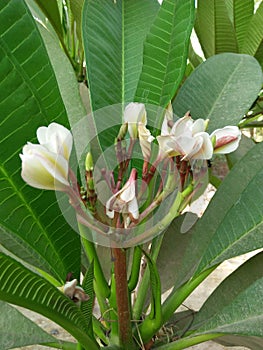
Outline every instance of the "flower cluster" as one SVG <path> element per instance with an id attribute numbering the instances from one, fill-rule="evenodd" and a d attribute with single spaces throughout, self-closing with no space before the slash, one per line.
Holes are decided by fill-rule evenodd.
<path id="1" fill-rule="evenodd" d="M 173 118 L 173 112 L 170 104 L 167 108 L 162 126 L 160 135 L 155 138 L 147 127 L 147 119 L 145 106 L 141 103 L 131 103 L 126 106 L 123 117 L 124 121 L 117 138 L 118 144 L 127 139 L 126 132 L 130 134 L 130 144 L 127 151 L 126 146 L 117 147 L 116 158 L 120 154 L 119 170 L 116 182 L 115 181 L 113 171 L 104 175 L 112 195 L 107 200 L 104 206 L 104 213 L 97 209 L 97 200 L 96 187 L 93 181 L 93 168 L 91 154 L 88 154 L 86 164 L 86 185 L 82 190 L 69 166 L 69 161 L 73 140 L 70 131 L 58 124 L 53 123 L 46 127 L 40 127 L 37 131 L 38 144 L 29 143 L 23 147 L 23 151 L 20 156 L 22 160 L 22 178 L 30 185 L 37 188 L 62 191 L 67 192 L 70 198 L 70 202 L 76 209 L 85 206 L 104 223 L 111 223 L 117 227 L 127 228 L 139 222 L 155 208 L 169 191 L 164 191 L 165 186 L 161 183 L 151 207 L 140 213 L 138 201 L 146 187 L 137 188 L 137 175 L 140 169 L 133 169 L 127 174 L 134 144 L 138 141 L 140 145 L 144 162 L 142 172 L 144 186 L 149 184 L 154 175 L 157 166 L 161 164 L 169 164 L 171 169 L 176 158 L 177 169 L 191 167 L 191 161 L 197 159 L 206 160 L 211 159 L 214 153 L 229 153 L 234 151 L 238 146 L 241 136 L 240 130 L 235 126 L 228 126 L 214 131 L 209 135 L 207 131 L 208 120 L 201 119 L 193 120 L 189 113 L 174 123 Z M 151 149 L 154 139 L 159 148 L 157 159 L 152 159 L 153 155 Z M 184 190 L 185 179 L 192 172 L 184 173 L 179 190 Z M 172 178 L 173 183 L 177 179 Z"/>

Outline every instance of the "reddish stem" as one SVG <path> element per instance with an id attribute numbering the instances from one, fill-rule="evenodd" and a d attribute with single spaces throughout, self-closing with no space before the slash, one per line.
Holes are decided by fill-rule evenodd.
<path id="1" fill-rule="evenodd" d="M 127 280 L 126 259 L 126 251 L 121 248 L 113 248 L 114 264 L 114 268 L 116 287 L 116 294 L 118 318 L 119 330 L 119 336 L 120 346 L 125 350 L 132 350 L 134 346 L 133 344 L 131 322 L 131 316 L 129 303 L 128 288 Z"/>

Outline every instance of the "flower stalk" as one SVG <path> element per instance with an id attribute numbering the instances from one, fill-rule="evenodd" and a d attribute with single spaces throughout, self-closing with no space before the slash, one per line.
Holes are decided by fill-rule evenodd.
<path id="1" fill-rule="evenodd" d="M 126 251 L 121 248 L 113 248 L 114 264 L 114 269 L 116 288 L 116 296 L 118 317 L 119 333 L 119 339 L 120 345 L 123 350 L 130 350 L 135 349 L 135 345 L 133 341 L 132 333 L 131 320 L 131 316 L 129 298 L 128 285 L 127 281 L 126 258 Z"/>

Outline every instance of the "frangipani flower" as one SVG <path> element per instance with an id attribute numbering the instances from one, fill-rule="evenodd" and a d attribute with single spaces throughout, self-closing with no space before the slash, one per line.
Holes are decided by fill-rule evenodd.
<path id="1" fill-rule="evenodd" d="M 38 128 L 37 133 L 37 137 L 40 145 L 44 146 L 48 150 L 54 153 L 59 154 L 69 161 L 70 154 L 72 149 L 72 145 L 73 141 L 72 136 L 69 130 L 63 126 L 59 124 L 55 123 L 51 123 L 48 127 L 43 126 Z"/>
<path id="2" fill-rule="evenodd" d="M 205 131 L 206 127 L 206 120 L 200 119 L 193 121 L 190 115 L 186 114 L 183 118 L 179 119 L 173 126 L 169 133 L 170 134 L 166 134 L 167 130 L 163 126 L 161 135 L 157 137 L 160 149 L 159 155 L 163 157 L 167 156 L 182 156 L 182 160 L 199 159 L 211 159 L 213 152 L 213 146 L 209 136 Z"/>
<path id="3" fill-rule="evenodd" d="M 129 124 L 128 125 L 128 129 L 130 136 L 132 139 L 136 139 L 138 136 L 138 123 L 142 123 L 145 126 L 147 123 L 145 105 L 141 103 L 132 102 L 134 103 L 129 103 L 126 107 L 124 111 L 124 122 Z"/>
<path id="4" fill-rule="evenodd" d="M 124 218 L 125 228 L 128 224 L 130 218 L 133 222 L 137 220 L 139 216 L 139 211 L 138 204 L 136 196 L 136 183 L 137 173 L 136 169 L 132 169 L 131 174 L 129 179 L 123 187 L 123 188 L 116 193 L 107 201 L 106 206 L 106 215 L 113 220 L 115 212 L 123 213 L 122 214 Z"/>
<path id="5" fill-rule="evenodd" d="M 219 154 L 227 154 L 232 152 L 236 150 L 239 144 L 239 142 L 241 138 L 241 132 L 238 127 L 234 126 L 227 126 L 221 129 L 217 129 L 210 135 L 212 142 L 214 138 L 215 140 L 214 153 Z"/>
<path id="6" fill-rule="evenodd" d="M 72 281 L 67 281 L 64 286 L 58 288 L 65 295 L 76 303 L 85 301 L 89 300 L 89 297 L 80 286 L 77 286 L 78 282 L 77 279 L 73 279 Z"/>
<path id="7" fill-rule="evenodd" d="M 68 179 L 68 164 L 67 160 L 63 157 L 47 150 L 46 148 L 41 145 L 36 145 L 29 143 L 23 147 L 23 152 L 20 156 L 22 161 L 22 170 L 21 175 L 24 181 L 33 187 L 41 189 L 54 190 L 64 191 L 68 188 L 69 184 Z"/>
<path id="8" fill-rule="evenodd" d="M 22 171 L 21 175 L 25 182 L 26 182 L 33 187 L 42 189 L 66 191 L 70 185 L 68 179 L 69 166 L 68 162 L 73 143 L 71 132 L 62 126 L 56 123 L 52 123 L 47 127 L 40 127 L 37 131 L 37 137 L 40 143 L 36 145 L 31 143 L 29 143 L 23 147 L 22 154 L 20 154 L 22 162 Z"/>

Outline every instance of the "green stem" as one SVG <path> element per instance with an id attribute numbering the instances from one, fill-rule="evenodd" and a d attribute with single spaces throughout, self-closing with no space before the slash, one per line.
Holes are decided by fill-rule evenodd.
<path id="1" fill-rule="evenodd" d="M 161 297 L 161 284 L 159 274 L 156 267 L 155 261 L 148 256 L 146 256 L 148 261 L 148 265 L 150 273 L 150 278 L 152 294 L 151 308 L 150 312 L 145 319 L 139 326 L 139 330 L 140 338 L 144 344 L 145 344 L 151 340 L 153 334 L 154 334 L 159 330 L 163 323 L 162 320 Z M 158 253 L 156 256 L 157 257 Z"/>
<path id="2" fill-rule="evenodd" d="M 139 246 L 135 246 L 133 254 L 133 258 L 131 272 L 130 277 L 128 283 L 128 288 L 130 292 L 134 290 L 136 287 L 138 282 L 139 276 L 140 271 L 141 259 L 142 254 L 141 249 Z"/>
<path id="3" fill-rule="evenodd" d="M 179 215 L 181 206 L 185 198 L 191 194 L 193 190 L 192 183 L 181 193 L 179 191 L 171 208 L 168 213 L 159 223 L 158 227 L 166 227 L 175 218 Z M 149 270 L 147 269 L 142 279 L 139 289 L 138 296 L 134 305 L 133 312 L 133 318 L 136 320 L 140 319 L 143 308 L 147 293 L 149 284 L 149 279 L 150 277 Z M 150 255 L 155 262 L 158 256 L 162 241 L 162 237 L 159 236 L 153 240 L 153 244 L 157 244 L 157 247 L 152 246 L 152 251 L 154 255 Z M 147 236 L 151 235 L 153 230 L 156 230 L 155 226 L 152 230 L 147 231 Z"/>
<path id="4" fill-rule="evenodd" d="M 118 317 L 119 339 L 120 346 L 124 350 L 130 350 L 134 349 L 134 344 L 132 334 L 131 320 L 129 300 L 128 285 L 127 281 L 126 258 L 126 251 L 121 248 L 113 248 L 114 260 L 114 270 L 116 286 L 116 296 Z"/>
<path id="5" fill-rule="evenodd" d="M 189 184 L 189 186 L 182 192 L 178 192 L 174 202 L 169 211 L 159 222 L 158 225 L 155 226 L 148 230 L 143 234 L 138 235 L 137 237 L 133 237 L 132 239 L 125 242 L 125 247 L 129 247 L 132 242 L 133 246 L 138 244 L 143 241 L 145 241 L 150 237 L 151 237 L 155 236 L 158 231 L 161 232 L 179 215 L 182 208 L 182 204 L 184 203 L 186 198 L 193 192 L 193 184 Z"/>
<path id="6" fill-rule="evenodd" d="M 167 322 L 176 310 L 182 303 L 193 291 L 198 285 L 206 279 L 208 275 L 209 275 L 216 269 L 218 265 L 217 265 L 208 269 L 201 273 L 195 278 L 186 283 L 176 290 L 172 291 L 168 298 L 165 301 L 162 307 L 163 321 L 164 323 Z"/>
<path id="7" fill-rule="evenodd" d="M 86 239 L 81 235 L 81 239 L 84 250 L 88 258 L 90 263 L 94 260 L 94 271 L 95 281 L 98 287 L 98 291 L 100 295 L 104 298 L 108 298 L 110 294 L 110 289 L 108 284 L 103 273 L 99 259 L 95 248 L 94 243 Z M 82 227 L 79 223 L 79 227 L 80 233 L 82 232 Z"/>
<path id="8" fill-rule="evenodd" d="M 139 289 L 137 293 L 137 298 L 134 305 L 133 312 L 133 319 L 135 320 L 139 320 L 142 314 L 143 310 L 143 309 L 149 288 L 150 274 L 150 273 L 148 266 L 142 278 Z M 152 245 L 151 253 L 150 255 L 153 261 L 156 262 L 159 252 L 162 243 L 163 235 L 160 235 L 153 240 Z"/>
<path id="9" fill-rule="evenodd" d="M 179 350 L 187 348 L 191 346 L 199 344 L 219 337 L 223 335 L 224 334 L 218 333 L 214 333 L 212 334 L 206 334 L 198 335 L 194 337 L 188 338 L 182 338 L 174 342 L 158 347 L 158 350 Z"/>

